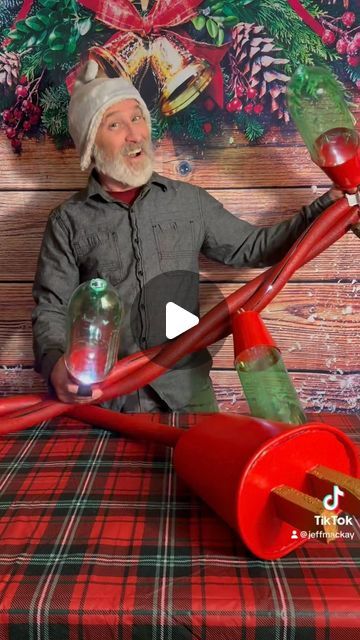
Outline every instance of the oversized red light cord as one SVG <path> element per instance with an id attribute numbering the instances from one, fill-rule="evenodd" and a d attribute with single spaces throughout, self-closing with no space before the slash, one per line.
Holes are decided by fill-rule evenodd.
<path id="1" fill-rule="evenodd" d="M 240 308 L 262 310 L 284 286 L 294 271 L 327 248 L 338 239 L 353 225 L 359 222 L 359 206 L 350 207 L 345 197 L 332 205 L 316 219 L 297 241 L 285 257 L 278 263 L 235 292 L 205 315 L 196 326 L 172 342 L 126 357 L 119 361 L 104 382 L 99 385 L 104 392 L 100 402 L 122 395 L 128 394 L 152 381 L 164 373 L 183 357 L 194 351 L 202 350 L 230 333 L 230 315 Z M 43 393 L 34 395 L 22 395 L 0 399 L 0 415 L 4 416 L 0 426 L 0 434 L 21 430 L 63 414 L 80 417 L 84 406 L 65 404 L 59 401 L 53 400 Z M 122 415 L 117 413 L 116 419 L 121 426 Z"/>

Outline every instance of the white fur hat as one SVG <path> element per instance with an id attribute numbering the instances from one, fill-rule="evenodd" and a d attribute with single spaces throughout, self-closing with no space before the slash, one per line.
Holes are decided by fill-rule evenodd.
<path id="1" fill-rule="evenodd" d="M 87 169 L 91 163 L 92 151 L 97 131 L 105 111 L 111 105 L 126 99 L 135 99 L 140 105 L 150 130 L 151 130 L 151 119 L 149 111 L 138 90 L 129 82 L 121 77 L 109 78 L 105 76 L 99 76 L 99 65 L 93 60 L 89 60 L 80 70 L 75 82 L 69 105 L 68 118 L 69 131 L 81 158 L 80 166 L 82 170 Z"/>

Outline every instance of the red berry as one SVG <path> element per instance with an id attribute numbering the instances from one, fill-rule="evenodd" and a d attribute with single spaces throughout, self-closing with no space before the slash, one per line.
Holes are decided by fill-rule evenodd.
<path id="1" fill-rule="evenodd" d="M 207 98 L 204 102 L 204 108 L 209 112 L 213 110 L 215 106 L 215 105 L 214 101 L 210 98 Z"/>
<path id="2" fill-rule="evenodd" d="M 345 54 L 347 51 L 348 47 L 348 43 L 346 39 L 342 38 L 341 38 L 337 41 L 336 45 L 336 49 L 339 54 Z"/>
<path id="3" fill-rule="evenodd" d="M 256 98 L 258 93 L 256 89 L 252 87 L 251 87 L 247 89 L 246 94 L 246 95 L 248 99 L 252 99 Z"/>
<path id="4" fill-rule="evenodd" d="M 7 109 L 3 111 L 2 116 L 4 122 L 6 123 L 11 122 L 12 118 L 13 120 L 13 115 L 11 111 L 8 109 Z"/>
<path id="5" fill-rule="evenodd" d="M 325 30 L 323 35 L 322 37 L 322 41 L 325 45 L 330 46 L 334 43 L 336 38 L 334 32 L 329 30 Z"/>
<path id="6" fill-rule="evenodd" d="M 240 98 L 241 97 L 244 95 L 245 91 L 244 87 L 241 85 L 239 85 L 236 90 L 236 96 Z"/>
<path id="7" fill-rule="evenodd" d="M 28 131 L 30 130 L 32 126 L 30 121 L 29 120 L 25 120 L 22 126 L 23 126 L 24 131 Z"/>
<path id="8" fill-rule="evenodd" d="M 356 43 L 357 46 L 360 47 L 360 31 L 359 31 L 354 35 L 353 40 L 353 42 Z"/>
<path id="9" fill-rule="evenodd" d="M 252 103 L 248 103 L 244 108 L 244 111 L 247 113 L 251 113 L 253 111 L 254 105 Z"/>
<path id="10" fill-rule="evenodd" d="M 12 127 L 7 127 L 6 130 L 6 136 L 10 139 L 15 137 L 16 135 L 16 129 Z"/>
<path id="11" fill-rule="evenodd" d="M 346 12 L 342 15 L 341 19 L 343 23 L 346 27 L 351 27 L 353 24 L 356 18 L 355 14 L 353 12 L 349 11 L 347 12 Z"/>
<path id="12" fill-rule="evenodd" d="M 256 115 L 261 114 L 263 112 L 264 106 L 260 103 L 257 104 L 256 103 L 253 110 Z"/>
<path id="13" fill-rule="evenodd" d="M 347 51 L 348 55 L 352 56 L 356 56 L 357 52 L 358 54 L 359 46 L 353 41 L 348 44 Z"/>
<path id="14" fill-rule="evenodd" d="M 23 111 L 28 112 L 32 111 L 33 107 L 33 103 L 29 100 L 25 99 L 26 100 L 23 100 L 21 107 Z"/>
<path id="15" fill-rule="evenodd" d="M 243 107 L 243 103 L 240 101 L 236 109 L 236 112 L 238 112 L 242 111 Z"/>
<path id="16" fill-rule="evenodd" d="M 360 55 L 357 55 L 353 56 L 349 56 L 347 57 L 347 61 L 350 66 L 358 66 L 360 63 Z"/>
<path id="17" fill-rule="evenodd" d="M 227 103 L 226 107 L 227 111 L 232 112 L 234 112 L 238 107 L 241 103 L 239 99 L 236 97 L 235 97 L 228 103 Z"/>
<path id="18" fill-rule="evenodd" d="M 42 112 L 42 110 L 39 106 L 32 103 L 32 110 L 33 114 L 39 115 L 40 116 Z"/>
<path id="19" fill-rule="evenodd" d="M 15 108 L 13 112 L 14 118 L 18 120 L 22 118 L 23 114 L 22 110 L 17 108 Z"/>
<path id="20" fill-rule="evenodd" d="M 25 98 L 28 94 L 28 88 L 22 85 L 17 85 L 15 92 L 17 96 Z"/>
<path id="21" fill-rule="evenodd" d="M 32 114 L 34 115 L 31 115 L 29 120 L 32 126 L 33 125 L 37 125 L 40 121 L 40 115 L 36 114 Z"/>
<path id="22" fill-rule="evenodd" d="M 25 85 L 28 84 L 28 80 L 26 76 L 24 75 L 23 75 L 19 78 L 19 82 L 21 85 Z"/>
<path id="23" fill-rule="evenodd" d="M 209 134 L 212 130 L 212 124 L 209 122 L 205 122 L 203 125 L 203 131 L 207 134 Z"/>
<path id="24" fill-rule="evenodd" d="M 11 141 L 11 145 L 15 151 L 19 151 L 21 148 L 21 141 L 17 138 L 13 138 Z"/>

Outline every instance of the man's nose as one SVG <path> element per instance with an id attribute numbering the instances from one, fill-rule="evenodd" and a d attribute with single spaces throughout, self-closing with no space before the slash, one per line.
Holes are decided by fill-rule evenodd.
<path id="1" fill-rule="evenodd" d="M 126 138 L 128 142 L 140 142 L 142 139 L 142 133 L 139 128 L 135 123 L 129 123 L 127 129 L 127 131 Z"/>

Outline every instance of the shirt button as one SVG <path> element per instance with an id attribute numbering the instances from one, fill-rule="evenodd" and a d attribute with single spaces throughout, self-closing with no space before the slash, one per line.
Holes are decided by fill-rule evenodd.
<path id="1" fill-rule="evenodd" d="M 144 310 L 145 310 L 145 304 L 142 303 L 140 306 L 141 309 Z"/>
<path id="2" fill-rule="evenodd" d="M 139 270 L 138 273 L 139 276 L 143 276 L 143 271 L 141 270 Z"/>
<path id="3" fill-rule="evenodd" d="M 139 244 L 139 239 L 137 238 L 135 238 L 135 244 Z"/>

